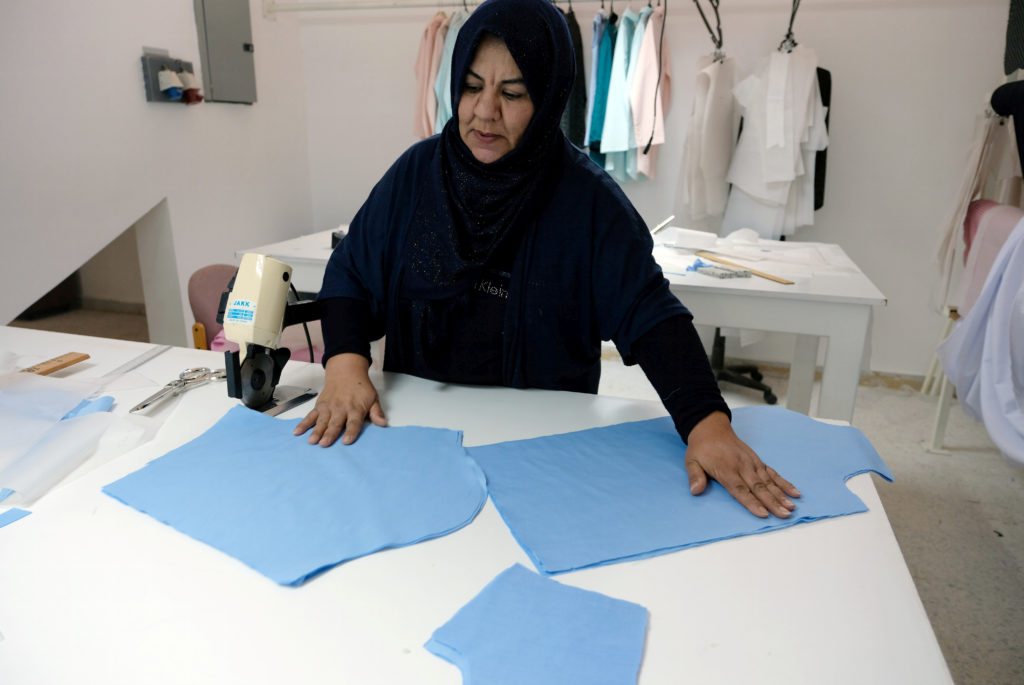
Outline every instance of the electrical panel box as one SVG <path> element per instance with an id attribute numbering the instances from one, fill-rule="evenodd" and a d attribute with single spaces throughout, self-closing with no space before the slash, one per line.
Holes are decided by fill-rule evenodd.
<path id="1" fill-rule="evenodd" d="M 194 0 L 200 52 L 203 69 L 203 87 L 207 102 L 220 102 L 250 104 L 256 102 L 256 86 L 249 0 Z"/>
<path id="2" fill-rule="evenodd" d="M 158 76 L 161 69 L 168 69 L 175 72 L 187 71 L 194 73 L 192 62 L 180 60 L 165 54 L 146 53 L 141 58 L 143 71 L 145 92 L 147 101 L 172 103 L 181 101 L 174 101 L 164 92 L 160 90 Z"/>

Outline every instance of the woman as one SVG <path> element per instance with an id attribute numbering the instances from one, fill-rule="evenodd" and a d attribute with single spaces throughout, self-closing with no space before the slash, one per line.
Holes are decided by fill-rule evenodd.
<path id="1" fill-rule="evenodd" d="M 328 446 L 340 436 L 344 445 L 355 441 L 366 419 L 383 426 L 387 422 L 369 375 L 369 341 L 388 336 L 383 368 L 442 381 L 597 392 L 601 340 L 614 340 L 627 364 L 639 363 L 662 398 L 688 448 L 685 459 L 692 493 L 701 493 L 710 475 L 755 515 L 788 517 L 800 492 L 768 467 L 736 435 L 688 311 L 673 295 L 652 256 L 649 229 L 616 184 L 567 140 L 558 127 L 576 70 L 566 21 L 548 0 L 490 0 L 479 6 L 460 30 L 451 62 L 453 115 L 439 135 L 411 146 L 376 185 L 329 262 L 320 296 L 324 308 L 325 386 L 314 408 L 295 429 L 298 436 L 313 428 L 308 441 Z"/>

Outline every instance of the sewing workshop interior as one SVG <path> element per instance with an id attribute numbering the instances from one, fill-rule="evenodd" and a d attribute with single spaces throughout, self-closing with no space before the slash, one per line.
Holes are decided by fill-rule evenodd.
<path id="1" fill-rule="evenodd" d="M 7 685 L 328 685 L 667 685 L 671 684 L 1020 685 L 1024 674 L 1024 0 L 96 0 L 43 0 L 0 7 L 0 209 L 0 683 Z"/>

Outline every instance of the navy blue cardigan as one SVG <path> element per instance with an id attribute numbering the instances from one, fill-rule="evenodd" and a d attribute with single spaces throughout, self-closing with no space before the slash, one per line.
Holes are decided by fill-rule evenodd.
<path id="1" fill-rule="evenodd" d="M 653 243 L 646 225 L 616 183 L 581 151 L 565 141 L 546 206 L 522 231 L 511 263 L 509 295 L 504 316 L 501 385 L 596 392 L 600 373 L 601 340 L 613 340 L 626 363 L 633 363 L 633 343 L 656 325 L 674 316 L 692 316 L 673 294 L 651 253 Z M 421 194 L 440 192 L 438 136 L 413 144 L 383 176 L 350 224 L 348 236 L 336 247 L 327 267 L 320 298 L 350 298 L 367 303 L 366 321 L 359 324 L 368 339 L 356 349 L 342 349 L 329 335 L 332 326 L 326 326 L 326 356 L 347 350 L 368 354 L 368 341 L 388 335 L 384 369 L 441 380 L 436 369 L 426 368 L 417 347 L 428 331 L 407 330 L 409 318 L 398 310 L 408 303 L 403 284 L 407 274 L 407 241 L 415 240 L 413 218 Z"/>

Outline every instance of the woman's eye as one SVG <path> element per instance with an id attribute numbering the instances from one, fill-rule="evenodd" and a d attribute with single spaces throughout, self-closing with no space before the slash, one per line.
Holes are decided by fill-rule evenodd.
<path id="1" fill-rule="evenodd" d="M 472 84 L 466 83 L 463 88 L 464 92 L 476 93 L 482 90 L 481 86 Z"/>
<path id="2" fill-rule="evenodd" d="M 520 92 L 504 91 L 503 94 L 506 99 L 511 100 L 517 100 L 525 96 L 525 94 Z"/>

